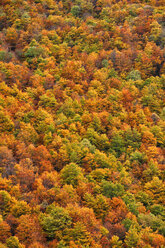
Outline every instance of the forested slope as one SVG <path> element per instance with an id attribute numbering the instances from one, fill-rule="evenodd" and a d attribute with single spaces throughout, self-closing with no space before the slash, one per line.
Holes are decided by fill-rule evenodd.
<path id="1" fill-rule="evenodd" d="M 0 7 L 0 248 L 91 248 L 165 248 L 165 188 L 164 177 L 165 161 L 164 157 L 165 135 L 165 100 L 164 96 L 165 82 L 165 11 L 164 0 L 129 0 L 64 0 L 60 1 L 50 0 L 0 0 Z"/>

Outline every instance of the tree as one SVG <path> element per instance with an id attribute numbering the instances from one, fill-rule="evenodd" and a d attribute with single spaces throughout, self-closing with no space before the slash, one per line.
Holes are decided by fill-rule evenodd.
<path id="1" fill-rule="evenodd" d="M 31 124 L 29 123 L 26 124 L 22 122 L 20 125 L 20 131 L 18 135 L 18 138 L 26 144 L 31 144 L 29 143 L 36 144 L 37 142 L 39 137 L 37 133 Z"/>
<path id="2" fill-rule="evenodd" d="M 155 231 L 159 231 L 160 234 L 164 235 L 165 233 L 164 227 L 165 223 L 160 216 L 156 216 L 150 213 L 148 214 L 144 214 L 142 213 L 138 215 L 138 220 L 141 225 L 145 227 L 150 227 L 155 233 Z"/>
<path id="3" fill-rule="evenodd" d="M 77 204 L 73 203 L 72 204 L 68 204 L 67 209 L 72 219 L 73 223 L 75 223 L 79 222 L 86 226 L 87 231 L 91 233 L 90 234 L 93 238 L 97 232 L 97 240 L 99 240 L 100 236 L 100 232 L 103 233 L 104 233 L 104 229 L 103 231 L 102 228 L 100 224 L 100 221 L 96 219 L 95 213 L 94 212 L 92 208 L 85 207 L 81 207 Z M 106 233 L 106 230 L 105 231 Z"/>
<path id="4" fill-rule="evenodd" d="M 0 190 L 0 210 L 3 215 L 4 215 L 8 212 L 9 212 L 11 205 L 11 200 L 12 200 L 11 196 L 8 192 L 4 190 Z"/>
<path id="5" fill-rule="evenodd" d="M 18 237 L 19 241 L 27 246 L 34 242 L 35 241 L 39 242 L 43 242 L 44 240 L 44 236 L 42 232 L 42 229 L 40 225 L 37 217 L 36 216 L 28 215 L 22 215 L 19 219 L 19 224 L 17 228 L 16 229 L 16 234 L 14 234 Z"/>
<path id="6" fill-rule="evenodd" d="M 63 183 L 70 184 L 74 185 L 72 186 L 77 186 L 79 182 L 80 179 L 80 182 L 83 178 L 82 170 L 78 165 L 74 163 L 71 163 L 67 165 L 61 170 L 61 177 L 63 181 Z"/>
<path id="7" fill-rule="evenodd" d="M 130 79 L 134 81 L 139 80 L 141 80 L 141 73 L 137 70 L 133 70 L 128 74 L 127 79 Z"/>
<path id="8" fill-rule="evenodd" d="M 136 229 L 133 227 L 132 227 L 126 235 L 125 242 L 128 248 L 137 247 L 138 247 L 138 244 L 140 240 L 140 236 Z"/>
<path id="9" fill-rule="evenodd" d="M 45 47 L 40 46 L 36 40 L 34 38 L 29 45 L 30 46 L 25 49 L 25 53 L 24 54 L 29 65 L 30 66 L 34 67 L 32 68 L 37 68 L 37 67 L 39 63 L 44 61 L 43 58 L 45 58 L 47 55 L 46 49 L 43 48 Z"/>
<path id="10" fill-rule="evenodd" d="M 100 150 L 107 151 L 110 146 L 108 138 L 106 135 L 107 134 L 101 134 L 101 135 L 92 128 L 88 128 L 87 131 L 86 136 L 88 140 Z"/>
<path id="11" fill-rule="evenodd" d="M 3 245 L 0 241 L 0 248 L 7 248 L 7 247 L 4 243 Z"/>
<path id="12" fill-rule="evenodd" d="M 6 239 L 10 237 L 11 236 L 10 227 L 6 222 L 7 221 L 2 221 L 0 224 L 0 242 L 1 242 L 5 243 Z"/>
<path id="13" fill-rule="evenodd" d="M 125 146 L 123 137 L 118 133 L 114 133 L 111 140 L 111 148 L 112 152 L 114 150 L 117 157 L 119 157 L 125 150 Z"/>
<path id="14" fill-rule="evenodd" d="M 125 146 L 130 147 L 130 146 L 134 148 L 135 149 L 139 149 L 141 145 L 141 136 L 140 132 L 138 132 L 134 127 L 132 131 L 131 128 L 128 128 L 124 133 L 123 135 L 124 137 L 125 142 Z"/>
<path id="15" fill-rule="evenodd" d="M 13 27 L 9 27 L 6 32 L 6 40 L 10 45 L 12 48 L 15 47 L 18 37 L 18 35 L 17 30 Z"/>
<path id="16" fill-rule="evenodd" d="M 31 158 L 34 164 L 34 166 L 35 166 L 39 169 L 39 173 L 40 173 L 44 171 L 50 171 L 52 169 L 52 165 L 50 161 L 51 157 L 49 152 L 45 146 L 41 145 L 37 147 L 35 147 L 32 145 L 30 146 L 29 147 L 29 151 L 31 155 Z"/>
<path id="17" fill-rule="evenodd" d="M 1 172 L 3 177 L 7 177 L 14 174 L 14 170 L 15 158 L 14 159 L 12 151 L 10 148 L 9 150 L 7 146 L 1 146 L 0 149 L 0 172 Z"/>
<path id="18" fill-rule="evenodd" d="M 123 241 L 119 240 L 119 237 L 115 235 L 113 236 L 112 237 L 110 241 L 110 244 L 112 248 L 122 248 L 123 247 L 122 242 Z"/>
<path id="19" fill-rule="evenodd" d="M 109 209 L 110 208 L 109 203 L 107 199 L 107 198 L 100 194 L 95 197 L 89 193 L 85 193 L 84 198 L 85 205 L 90 208 L 92 208 L 95 214 L 98 218 L 100 218 L 104 219 L 107 214 L 107 212 Z"/>
<path id="20" fill-rule="evenodd" d="M 163 203 L 164 201 L 164 192 L 165 184 L 157 177 L 153 177 L 152 181 L 146 183 L 144 187 L 145 190 L 148 195 L 151 196 L 151 200 L 152 199 L 154 203 Z"/>
<path id="21" fill-rule="evenodd" d="M 69 237 L 68 237 L 69 239 L 74 241 L 75 243 L 75 244 L 83 246 L 90 246 L 92 242 L 92 239 L 90 234 L 87 230 L 85 225 L 83 223 L 79 222 L 78 222 L 76 223 L 75 223 L 73 228 L 69 230 L 69 234 L 68 232 Z"/>
<path id="22" fill-rule="evenodd" d="M 165 218 L 165 207 L 159 204 L 155 204 L 151 206 L 150 209 L 151 213 L 155 215 L 155 216 L 160 215 L 164 218 L 163 219 Z"/>
<path id="23" fill-rule="evenodd" d="M 10 118 L 8 114 L 4 113 L 4 111 L 0 110 L 0 131 L 3 132 L 11 132 L 14 128 L 14 124 L 12 120 Z"/>
<path id="24" fill-rule="evenodd" d="M 6 240 L 7 247 L 10 248 L 21 248 L 21 246 L 19 242 L 19 240 L 16 236 L 12 236 Z"/>
<path id="25" fill-rule="evenodd" d="M 80 14 L 81 10 L 80 6 L 76 5 L 71 8 L 71 13 L 74 15 L 72 16 L 78 17 Z"/>
<path id="26" fill-rule="evenodd" d="M 60 205 L 60 206 L 64 207 L 68 205 L 68 204 L 72 204 L 78 202 L 79 200 L 79 195 L 78 197 L 75 187 L 74 189 L 72 185 L 65 184 L 57 194 L 55 198 L 56 198 L 56 200 Z"/>
<path id="27" fill-rule="evenodd" d="M 72 220 L 68 213 L 65 209 L 61 207 L 57 207 L 53 204 L 47 207 L 46 212 L 45 214 L 41 214 L 40 218 L 40 222 L 44 232 L 46 233 L 47 238 L 51 239 L 57 237 L 55 238 L 60 238 L 62 234 L 65 230 L 71 226 Z"/>
<path id="28" fill-rule="evenodd" d="M 133 248 L 163 248 L 165 231 L 164 186 L 164 128 L 165 112 L 164 105 L 165 71 L 164 29 L 165 17 L 163 0 L 53 0 L 0 0 L 0 229 L 0 247 L 53 248 Z"/>
<path id="29" fill-rule="evenodd" d="M 150 25 L 151 29 L 150 38 L 149 36 L 150 40 L 156 41 L 155 42 L 157 41 L 158 43 L 159 41 L 160 36 L 162 29 L 161 31 L 161 26 L 155 19 Z"/>
<path id="30" fill-rule="evenodd" d="M 116 183 L 105 181 L 103 181 L 102 184 L 103 195 L 105 195 L 105 196 L 110 198 L 115 197 L 122 196 L 124 193 L 124 189 L 123 185 L 119 184 L 121 183 Z"/>
<path id="31" fill-rule="evenodd" d="M 30 213 L 30 208 L 28 204 L 24 201 L 19 201 L 15 204 L 14 205 L 11 210 L 11 212 L 13 215 L 14 216 L 18 218 L 19 217 L 22 215 L 25 215 Z"/>
<path id="32" fill-rule="evenodd" d="M 38 242 L 34 242 L 27 248 L 43 248 L 46 247 L 42 244 Z"/>

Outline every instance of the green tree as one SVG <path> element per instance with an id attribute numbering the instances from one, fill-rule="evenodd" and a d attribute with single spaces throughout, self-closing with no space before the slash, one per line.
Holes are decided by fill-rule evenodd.
<path id="1" fill-rule="evenodd" d="M 105 180 L 102 184 L 103 195 L 110 198 L 115 197 L 122 196 L 124 193 L 124 186 L 119 183 L 114 183 L 106 181 Z"/>
<path id="2" fill-rule="evenodd" d="M 30 208 L 28 204 L 24 201 L 19 201 L 12 207 L 11 211 L 13 215 L 14 216 L 18 218 L 19 217 L 22 215 L 29 214 L 30 212 Z"/>
<path id="3" fill-rule="evenodd" d="M 155 216 L 160 215 L 161 215 L 164 221 L 165 221 L 165 207 L 159 204 L 155 204 L 151 206 L 150 209 L 151 213 L 155 215 Z"/>
<path id="4" fill-rule="evenodd" d="M 4 214 L 9 211 L 9 209 L 11 206 L 11 199 L 12 199 L 10 194 L 6 191 L 4 190 L 0 190 L 0 213 Z"/>
<path id="5" fill-rule="evenodd" d="M 112 248 L 122 248 L 123 247 L 122 242 L 123 241 L 119 240 L 119 237 L 115 235 L 113 236 L 112 237 L 110 241 L 110 244 Z"/>
<path id="6" fill-rule="evenodd" d="M 100 134 L 97 132 L 92 128 L 88 128 L 87 130 L 86 137 L 88 140 L 100 150 L 101 150 L 105 151 L 109 149 L 110 145 L 109 140 L 106 134 Z"/>
<path id="7" fill-rule="evenodd" d="M 21 246 L 19 242 L 19 240 L 16 236 L 12 236 L 6 240 L 7 247 L 10 248 L 21 248 Z"/>
<path id="8" fill-rule="evenodd" d="M 62 233 L 65 229 L 70 227 L 72 222 L 72 220 L 68 213 L 64 208 L 55 206 L 53 203 L 52 205 L 48 206 L 45 214 L 41 214 L 40 218 L 40 222 L 43 229 L 43 230 L 48 238 L 54 238 L 56 237 L 61 238 Z"/>
<path id="9" fill-rule="evenodd" d="M 129 248 L 138 247 L 138 244 L 140 240 L 140 236 L 136 228 L 133 227 L 131 228 L 130 229 L 126 235 L 125 242 L 126 246 Z"/>
<path id="10" fill-rule="evenodd" d="M 75 223 L 73 228 L 70 230 L 69 231 L 69 235 L 71 240 L 74 240 L 75 243 L 79 245 L 81 245 L 86 247 L 90 246 L 91 242 L 91 236 L 89 232 L 88 232 L 86 227 L 82 222 L 78 222 L 76 223 Z"/>
<path id="11" fill-rule="evenodd" d="M 81 11 L 81 10 L 80 6 L 76 5 L 71 8 L 71 12 L 73 16 L 78 17 L 80 15 Z"/>
<path id="12" fill-rule="evenodd" d="M 114 150 L 118 158 L 125 150 L 125 145 L 123 137 L 118 133 L 114 133 L 116 134 L 113 134 L 111 142 L 111 149 L 113 152 Z"/>
<path id="13" fill-rule="evenodd" d="M 44 94 L 40 96 L 39 106 L 40 105 L 44 107 L 48 107 L 52 108 L 52 109 L 56 107 L 56 100 L 53 94 Z"/>
<path id="14" fill-rule="evenodd" d="M 141 213 L 141 214 L 138 215 L 138 222 L 144 227 L 148 227 L 152 228 L 152 229 L 154 232 L 157 231 L 163 235 L 165 235 L 165 221 L 162 220 L 161 216 L 156 216 L 153 214 L 152 213 L 146 214 Z"/>
<path id="15" fill-rule="evenodd" d="M 140 71 L 136 70 L 132 70 L 129 74 L 128 73 L 127 80 L 130 79 L 134 81 L 139 80 L 141 80 L 141 75 Z"/>
<path id="16" fill-rule="evenodd" d="M 4 113 L 4 111 L 0 110 L 0 132 L 7 132 L 5 131 L 9 132 L 13 131 L 14 127 L 14 123 L 13 122 L 10 118 L 8 114 Z"/>
<path id="17" fill-rule="evenodd" d="M 144 163 L 146 160 L 146 158 L 145 154 L 138 151 L 135 151 L 135 152 L 131 154 L 130 159 L 131 162 L 136 161 L 140 164 Z"/>
<path id="18" fill-rule="evenodd" d="M 126 130 L 123 135 L 124 137 L 126 147 L 129 147 L 130 146 L 134 148 L 135 149 L 139 149 L 141 145 L 141 134 L 134 128 L 133 130 L 129 129 Z"/>
<path id="19" fill-rule="evenodd" d="M 61 177 L 64 183 L 68 184 L 72 184 L 74 186 L 78 185 L 79 180 L 82 180 L 83 179 L 83 175 L 82 170 L 78 165 L 74 163 L 71 163 L 67 165 L 61 170 Z"/>

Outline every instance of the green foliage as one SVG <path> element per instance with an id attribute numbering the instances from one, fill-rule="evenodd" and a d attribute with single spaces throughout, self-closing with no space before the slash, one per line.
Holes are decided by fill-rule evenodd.
<path id="1" fill-rule="evenodd" d="M 88 247 L 88 245 L 89 247 L 91 243 L 90 241 L 91 237 L 90 239 L 90 234 L 86 229 L 86 228 L 83 223 L 79 222 L 78 221 L 70 231 L 69 229 L 69 235 L 71 239 L 73 239 L 76 244 Z"/>
<path id="2" fill-rule="evenodd" d="M 122 248 L 123 246 L 122 247 L 122 242 L 123 241 L 119 240 L 119 237 L 115 235 L 113 236 L 112 237 L 110 241 L 110 245 L 111 243 L 112 248 Z"/>
<path id="3" fill-rule="evenodd" d="M 147 207 L 151 205 L 152 201 L 151 197 L 145 192 L 141 191 L 139 191 L 136 196 L 137 200 L 144 204 L 144 206 L 148 206 Z"/>
<path id="4" fill-rule="evenodd" d="M 125 240 L 125 242 L 128 248 L 137 247 L 138 245 L 139 240 L 140 242 L 140 236 L 136 229 L 133 227 L 132 227 L 127 234 Z"/>
<path id="5" fill-rule="evenodd" d="M 67 246 L 65 241 L 61 240 L 58 244 L 57 248 L 65 248 Z"/>
<path id="6" fill-rule="evenodd" d="M 30 44 L 29 43 L 29 47 L 25 50 L 24 55 L 26 59 L 27 63 L 28 61 L 29 66 L 33 66 L 35 69 L 40 63 L 44 63 L 45 62 L 44 57 L 45 59 L 47 55 L 47 51 L 43 48 L 45 47 L 40 46 L 36 41 L 37 40 L 32 40 Z"/>
<path id="7" fill-rule="evenodd" d="M 113 168 L 117 166 L 117 162 L 115 156 L 110 154 L 108 157 L 105 153 L 98 151 L 100 150 L 96 150 L 95 155 L 94 153 L 94 158 L 96 163 L 98 167 L 103 168 Z"/>
<path id="8" fill-rule="evenodd" d="M 50 114 L 45 110 L 41 108 L 36 111 L 36 118 L 35 127 L 39 134 L 40 133 L 44 133 L 49 132 L 49 131 L 54 132 L 55 130 L 53 119 L 51 115 L 52 114 Z"/>
<path id="9" fill-rule="evenodd" d="M 43 54 L 44 51 L 42 47 L 39 47 L 39 45 L 35 39 L 33 39 L 29 45 L 29 47 L 26 52 L 25 55 L 27 57 L 28 57 L 32 58 L 37 57 Z"/>
<path id="10" fill-rule="evenodd" d="M 45 214 L 41 214 L 40 218 L 40 222 L 42 226 L 43 230 L 48 238 L 53 238 L 57 237 L 60 238 L 63 231 L 65 231 L 65 229 L 71 226 L 71 218 L 68 213 L 64 208 L 58 207 L 57 207 L 53 204 L 49 206 L 48 206 Z"/>
<path id="11" fill-rule="evenodd" d="M 117 157 L 119 157 L 125 150 L 124 140 L 122 136 L 118 133 L 117 133 L 113 135 L 111 142 L 111 148 L 112 152 L 114 150 Z"/>
<path id="12" fill-rule="evenodd" d="M 82 170 L 81 169 L 78 165 L 74 163 L 71 163 L 67 165 L 61 170 L 61 177 L 64 183 L 73 185 L 74 186 L 78 185 L 80 179 L 81 181 L 83 178 Z"/>
<path id="13" fill-rule="evenodd" d="M 131 219 L 127 218 L 123 220 L 122 223 L 126 229 L 127 231 L 128 232 L 133 223 L 133 221 Z"/>
<path id="14" fill-rule="evenodd" d="M 165 138 L 164 131 L 165 111 L 164 98 L 165 80 L 164 47 L 165 43 L 164 30 L 164 11 L 163 0 L 128 1 L 94 0 L 64 0 L 60 1 L 48 0 L 0 0 L 0 11 L 0 174 L 0 247 L 55 248 L 81 248 L 103 248 L 165 247 L 165 222 L 164 196 L 165 189 L 164 154 Z"/>
<path id="15" fill-rule="evenodd" d="M 19 240 L 16 236 L 12 236 L 6 240 L 7 247 L 10 248 L 20 248 L 21 247 L 19 241 Z"/>
<path id="16" fill-rule="evenodd" d="M 139 222 L 142 226 L 146 227 L 150 227 L 154 230 L 152 231 L 158 231 L 163 235 L 165 235 L 165 228 L 164 230 L 165 223 L 160 216 L 155 216 L 154 214 L 150 213 L 148 214 L 139 214 L 138 216 Z"/>
<path id="17" fill-rule="evenodd" d="M 130 79 L 134 81 L 139 80 L 141 80 L 141 73 L 137 70 L 133 70 L 128 74 L 127 79 L 127 80 Z"/>
<path id="18" fill-rule="evenodd" d="M 85 205 L 89 206 L 88 207 L 93 209 L 95 213 L 98 218 L 103 218 L 104 220 L 105 215 L 106 215 L 109 208 L 108 203 L 106 198 L 102 195 L 101 194 L 96 196 L 96 198 L 89 193 L 85 193 L 84 197 Z"/>
<path id="19" fill-rule="evenodd" d="M 0 51 L 0 61 L 6 62 L 10 62 L 10 61 L 12 58 L 12 53 L 4 51 Z"/>
<path id="20" fill-rule="evenodd" d="M 136 129 L 130 130 L 132 129 L 128 129 L 124 134 L 125 144 L 128 148 L 130 146 L 134 148 L 135 149 L 139 149 L 141 145 L 141 135 Z"/>
<path id="21" fill-rule="evenodd" d="M 72 15 L 76 17 L 80 16 L 81 10 L 80 6 L 76 5 L 72 7 L 71 10 Z"/>
<path id="22" fill-rule="evenodd" d="M 109 63 L 107 59 L 104 59 L 102 62 L 102 66 L 104 67 L 108 67 Z"/>
<path id="23" fill-rule="evenodd" d="M 131 154 L 130 160 L 131 162 L 136 161 L 141 164 L 145 162 L 146 160 L 145 155 L 138 151 L 135 151 L 135 152 Z"/>
<path id="24" fill-rule="evenodd" d="M 44 106 L 42 107 L 46 107 L 55 108 L 56 104 L 56 100 L 54 96 L 52 95 L 50 96 L 45 94 L 46 95 L 42 95 L 40 98 L 39 105 Z"/>
<path id="25" fill-rule="evenodd" d="M 155 204 L 151 206 L 150 209 L 151 213 L 156 216 L 159 215 L 161 215 L 163 220 L 165 220 L 165 207 L 159 204 Z"/>
<path id="26" fill-rule="evenodd" d="M 14 124 L 13 122 L 8 115 L 7 116 L 4 112 L 0 110 L 0 131 L 3 132 L 4 132 L 8 131 L 6 132 L 11 132 L 14 128 Z"/>
<path id="27" fill-rule="evenodd" d="M 87 131 L 86 136 L 88 140 L 100 150 L 102 150 L 106 151 L 110 146 L 109 141 L 106 135 L 107 134 L 101 134 L 101 135 L 96 132 L 96 130 L 95 132 L 93 128 L 88 128 Z"/>
<path id="28" fill-rule="evenodd" d="M 135 199 L 134 195 L 130 193 L 126 193 L 128 194 L 125 194 L 122 198 L 126 204 L 128 208 L 130 211 L 131 212 L 135 215 L 138 215 L 139 213 L 138 208 L 138 204 Z"/>
<path id="29" fill-rule="evenodd" d="M 22 215 L 29 214 L 30 212 L 30 208 L 26 202 L 24 201 L 20 201 L 14 205 L 11 210 L 11 211 L 13 215 L 14 216 L 18 218 L 19 217 Z"/>
<path id="30" fill-rule="evenodd" d="M 68 117 L 72 117 L 76 114 L 75 113 L 73 105 L 73 100 L 70 98 L 68 98 L 63 104 L 61 108 L 60 107 L 59 112 L 63 112 L 64 115 Z"/>
<path id="31" fill-rule="evenodd" d="M 33 57 L 38 57 L 43 54 L 43 49 L 40 47 L 33 46 L 29 47 L 29 48 L 25 54 L 26 57 L 35 58 Z"/>
<path id="32" fill-rule="evenodd" d="M 95 180 L 97 182 L 101 182 L 105 179 L 108 178 L 109 170 L 105 169 L 104 169 L 98 168 L 100 169 L 92 170 L 92 171 L 89 176 L 88 178 L 92 180 Z"/>
<path id="33" fill-rule="evenodd" d="M 149 162 L 149 166 L 145 171 L 144 169 L 143 174 L 145 178 L 147 181 L 152 180 L 153 177 L 158 176 L 159 172 L 158 171 L 158 166 L 152 161 Z"/>
<path id="34" fill-rule="evenodd" d="M 8 211 L 11 203 L 11 196 L 8 192 L 4 190 L 0 190 L 0 210 L 3 215 L 4 213 L 4 212 Z"/>
<path id="35" fill-rule="evenodd" d="M 153 126 L 151 130 L 151 131 L 154 135 L 155 138 L 156 136 L 157 142 L 157 146 L 163 147 L 165 143 L 165 140 L 163 131 L 160 126 Z M 157 119 L 158 121 L 159 119 L 158 115 L 157 117 L 156 115 Z"/>
<path id="36" fill-rule="evenodd" d="M 103 195 L 109 198 L 121 196 L 124 194 L 124 186 L 119 183 L 114 183 L 106 181 L 103 181 L 102 186 L 103 191 Z"/>

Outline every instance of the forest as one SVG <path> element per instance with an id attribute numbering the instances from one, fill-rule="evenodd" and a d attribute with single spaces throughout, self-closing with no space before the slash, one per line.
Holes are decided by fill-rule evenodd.
<path id="1" fill-rule="evenodd" d="M 165 0 L 0 0 L 0 248 L 165 248 L 165 100 Z"/>

